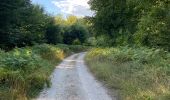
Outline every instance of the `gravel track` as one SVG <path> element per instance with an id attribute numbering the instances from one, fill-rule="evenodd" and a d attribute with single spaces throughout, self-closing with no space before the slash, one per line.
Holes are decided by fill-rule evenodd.
<path id="1" fill-rule="evenodd" d="M 85 53 L 78 53 L 80 54 L 75 54 L 67 58 L 58 66 L 56 66 L 56 68 L 51 76 L 51 82 L 52 84 L 50 88 L 46 88 L 41 92 L 39 96 L 36 100 L 116 100 L 116 99 L 108 95 L 107 91 L 100 82 L 96 80 L 93 76 L 88 70 L 85 64 L 84 63 L 84 59 Z"/>

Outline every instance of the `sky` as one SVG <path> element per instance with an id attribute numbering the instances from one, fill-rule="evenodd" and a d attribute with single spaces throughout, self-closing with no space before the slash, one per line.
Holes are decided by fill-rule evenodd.
<path id="1" fill-rule="evenodd" d="M 38 4 L 44 8 L 46 12 L 52 15 L 54 15 L 61 14 L 65 16 L 69 15 L 73 15 L 81 17 L 86 16 L 92 16 L 94 14 L 93 11 L 90 10 L 90 7 L 87 2 L 90 0 L 31 0 L 33 4 Z"/>

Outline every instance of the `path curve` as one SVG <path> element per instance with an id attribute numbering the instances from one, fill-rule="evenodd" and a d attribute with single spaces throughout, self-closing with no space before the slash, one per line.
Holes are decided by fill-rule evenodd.
<path id="1" fill-rule="evenodd" d="M 85 64 L 84 63 L 84 59 L 85 53 L 78 53 L 80 54 L 75 54 L 67 58 L 58 66 L 56 66 L 56 68 L 53 73 L 51 77 L 51 82 L 52 84 L 50 88 L 47 88 L 42 91 L 37 99 L 38 100 L 117 100 L 114 98 L 110 98 L 112 97 L 108 95 L 107 90 L 103 87 L 101 83 L 96 80 L 88 70 Z"/>

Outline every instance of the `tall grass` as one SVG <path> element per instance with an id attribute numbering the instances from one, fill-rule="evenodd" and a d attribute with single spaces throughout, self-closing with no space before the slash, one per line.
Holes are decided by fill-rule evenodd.
<path id="1" fill-rule="evenodd" d="M 72 51 L 69 46 L 65 45 L 65 47 L 52 45 L 42 44 L 43 45 L 38 45 L 31 47 L 21 48 L 17 48 L 9 52 L 5 52 L 1 50 L 0 51 L 0 100 L 26 100 L 31 98 L 37 96 L 39 92 L 43 89 L 44 86 L 50 86 L 50 79 L 49 77 L 57 64 L 64 59 L 64 57 L 70 55 Z"/>
<path id="2" fill-rule="evenodd" d="M 112 89 L 117 90 L 119 91 L 120 99 L 125 100 L 169 100 L 170 98 L 170 53 L 160 49 L 150 49 L 142 47 L 140 48 L 119 47 L 117 48 L 103 48 L 105 49 L 99 48 L 93 49 L 89 51 L 86 57 L 86 61 L 89 66 L 90 70 L 95 74 L 98 79 L 104 81 L 108 87 Z"/>

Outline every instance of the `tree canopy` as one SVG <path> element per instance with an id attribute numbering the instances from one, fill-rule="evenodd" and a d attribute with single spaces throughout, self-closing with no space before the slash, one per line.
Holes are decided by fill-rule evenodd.
<path id="1" fill-rule="evenodd" d="M 106 35 L 110 36 L 112 40 L 112 44 L 110 45 L 122 45 L 122 43 L 129 44 L 141 45 L 153 47 L 162 47 L 166 49 L 170 49 L 170 40 L 170 19 L 169 21 L 170 15 L 169 16 L 170 10 L 170 1 L 168 0 L 107 0 L 107 2 L 104 0 L 90 0 L 89 3 L 91 5 L 91 9 L 95 11 L 96 13 L 92 21 L 93 23 L 93 27 L 97 36 L 102 35 Z"/>

